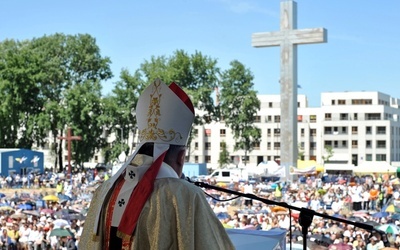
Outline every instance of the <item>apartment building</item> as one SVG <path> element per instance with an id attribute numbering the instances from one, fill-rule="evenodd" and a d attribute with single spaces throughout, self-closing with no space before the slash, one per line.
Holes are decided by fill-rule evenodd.
<path id="1" fill-rule="evenodd" d="M 308 107 L 307 98 L 303 95 L 298 95 L 298 145 L 299 157 L 304 160 L 314 160 L 323 165 L 323 157 L 327 155 L 326 146 L 332 147 L 333 153 L 330 162 L 342 164 L 352 164 L 356 166 L 365 161 L 385 161 L 389 163 L 400 161 L 400 124 L 399 120 L 400 110 L 399 106 L 400 100 L 379 92 L 334 92 L 321 94 L 321 107 Z M 247 165 L 256 165 L 263 161 L 279 160 L 280 156 L 280 95 L 259 95 L 261 106 L 256 118 L 256 124 L 262 131 L 261 141 L 254 146 L 254 150 L 248 153 L 246 157 Z M 190 146 L 190 162 L 206 162 L 209 168 L 217 168 L 222 140 L 226 144 L 232 160 L 237 156 L 244 161 L 245 154 L 244 150 L 234 151 L 234 140 L 231 132 L 224 122 L 195 127 L 196 135 Z"/>
<path id="2" fill-rule="evenodd" d="M 314 160 L 323 165 L 323 156 L 327 157 L 326 146 L 332 147 L 333 153 L 330 162 L 342 164 L 352 164 L 356 166 L 365 161 L 385 161 L 389 163 L 400 161 L 400 99 L 378 92 L 330 92 L 321 94 L 321 107 L 308 107 L 307 97 L 303 95 L 298 95 L 298 145 L 299 157 L 304 160 Z M 254 150 L 247 153 L 246 160 L 248 166 L 254 166 L 263 161 L 280 161 L 280 95 L 257 95 L 261 102 L 261 107 L 256 116 L 256 124 L 262 131 L 261 141 L 254 146 Z M 218 168 L 219 155 L 221 151 L 221 142 L 225 142 L 233 163 L 235 158 L 242 160 L 239 164 L 243 166 L 245 154 L 244 150 L 234 151 L 234 139 L 231 131 L 224 122 L 213 123 L 195 127 L 193 131 L 194 135 L 189 148 L 188 157 L 190 162 L 199 163 L 207 163 L 207 168 Z M 42 149 L 45 154 L 46 162 L 54 163 L 53 156 L 46 149 Z M 104 161 L 101 152 L 95 154 L 91 162 L 95 163 Z M 115 141 L 115 135 L 111 133 L 108 137 L 109 142 Z M 128 141 L 132 146 L 133 132 Z M 65 160 L 68 153 L 65 151 Z"/>

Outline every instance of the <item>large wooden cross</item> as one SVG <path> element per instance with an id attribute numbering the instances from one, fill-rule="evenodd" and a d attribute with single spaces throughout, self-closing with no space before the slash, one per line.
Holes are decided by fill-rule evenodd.
<path id="1" fill-rule="evenodd" d="M 297 44 L 323 43 L 327 41 L 327 31 L 323 28 L 305 29 L 297 30 L 297 3 L 290 0 L 281 2 L 281 8 L 280 31 L 274 32 L 270 32 L 256 33 L 252 34 L 252 46 L 258 48 L 263 47 L 280 46 L 280 77 L 281 95 L 280 105 L 281 109 L 280 132 L 280 156 L 281 166 L 285 167 L 286 180 L 290 179 L 289 170 L 291 166 L 297 167 L 297 157 L 298 153 L 297 144 L 297 110 L 298 106 L 297 101 Z"/>
<path id="2" fill-rule="evenodd" d="M 67 151 L 68 169 L 68 176 L 71 177 L 71 142 L 74 140 L 80 140 L 83 138 L 80 136 L 72 136 L 71 132 L 71 128 L 68 128 L 67 131 L 67 136 L 62 136 L 56 137 L 61 140 L 66 140 L 67 142 Z"/>

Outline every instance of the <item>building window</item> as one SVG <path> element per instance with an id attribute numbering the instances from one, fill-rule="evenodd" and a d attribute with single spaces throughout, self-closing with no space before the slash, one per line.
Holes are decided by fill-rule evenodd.
<path id="1" fill-rule="evenodd" d="M 372 148 L 372 141 L 371 140 L 367 140 L 366 143 L 366 148 Z"/>
<path id="2" fill-rule="evenodd" d="M 211 137 L 211 129 L 205 129 L 205 136 L 207 137 Z"/>
<path id="3" fill-rule="evenodd" d="M 199 162 L 198 157 L 199 156 L 195 156 L 194 160 L 196 164 L 197 163 Z"/>
<path id="4" fill-rule="evenodd" d="M 225 137 L 226 135 L 226 130 L 224 129 L 220 129 L 220 137 Z"/>
<path id="5" fill-rule="evenodd" d="M 386 154 L 376 154 L 376 161 L 386 161 Z"/>
<path id="6" fill-rule="evenodd" d="M 304 141 L 303 143 L 302 141 L 300 144 L 300 149 L 303 150 L 305 145 Z"/>
<path id="7" fill-rule="evenodd" d="M 331 120 L 332 119 L 331 114 L 332 113 L 325 113 L 325 120 Z"/>
<path id="8" fill-rule="evenodd" d="M 347 148 L 347 141 L 342 141 L 341 144 L 342 149 L 343 148 Z"/>
<path id="9" fill-rule="evenodd" d="M 315 150 L 316 148 L 316 142 L 310 142 L 310 150 Z"/>
<path id="10" fill-rule="evenodd" d="M 261 116 L 255 116 L 254 118 L 254 122 L 260 123 L 261 121 Z"/>
<path id="11" fill-rule="evenodd" d="M 271 102 L 268 103 L 269 108 L 272 108 L 273 107 L 273 103 Z"/>
<path id="12" fill-rule="evenodd" d="M 280 116 L 278 115 L 279 116 L 274 116 L 274 121 L 277 123 L 281 122 L 280 121 Z"/>
<path id="13" fill-rule="evenodd" d="M 97 161 L 98 163 L 98 157 L 99 159 L 98 155 L 95 155 L 94 159 L 96 163 Z"/>
<path id="14" fill-rule="evenodd" d="M 267 129 L 267 135 L 271 135 L 271 129 Z"/>
<path id="15" fill-rule="evenodd" d="M 274 131 L 274 136 L 280 136 L 280 128 L 275 128 Z"/>
<path id="16" fill-rule="evenodd" d="M 358 127 L 356 126 L 352 126 L 352 134 L 358 134 Z"/>
<path id="17" fill-rule="evenodd" d="M 341 127 L 341 134 L 347 134 L 347 127 Z"/>
<path id="18" fill-rule="evenodd" d="M 332 127 L 324 127 L 324 134 L 332 134 Z"/>
<path id="19" fill-rule="evenodd" d="M 358 148 L 358 141 L 356 140 L 352 140 L 352 148 Z"/>
<path id="20" fill-rule="evenodd" d="M 338 148 L 338 144 L 339 146 L 338 141 L 333 141 L 333 146 L 334 148 Z"/>
<path id="21" fill-rule="evenodd" d="M 280 142 L 274 142 L 274 150 L 279 150 L 280 148 Z"/>
<path id="22" fill-rule="evenodd" d="M 377 127 L 376 128 L 376 133 L 379 134 L 386 134 L 386 127 L 384 126 L 379 126 Z"/>
<path id="23" fill-rule="evenodd" d="M 346 104 L 345 100 L 338 100 L 338 105 L 345 105 Z"/>
<path id="24" fill-rule="evenodd" d="M 346 113 L 341 113 L 340 116 L 340 120 L 348 120 L 348 114 Z"/>
<path id="25" fill-rule="evenodd" d="M 305 130 L 304 128 L 301 128 L 300 132 L 301 130 L 301 136 L 304 136 Z"/>
<path id="26" fill-rule="evenodd" d="M 198 142 L 195 142 L 195 150 L 198 150 Z"/>
<path id="27" fill-rule="evenodd" d="M 377 140 L 377 144 L 376 147 L 379 148 L 386 148 L 386 141 L 382 140 Z"/>
<path id="28" fill-rule="evenodd" d="M 197 136 L 198 134 L 198 129 L 193 129 L 193 135 Z"/>
<path id="29" fill-rule="evenodd" d="M 372 127 L 371 126 L 367 126 L 366 129 L 366 134 L 372 134 Z"/>
<path id="30" fill-rule="evenodd" d="M 372 99 L 353 99 L 352 102 L 353 105 L 371 105 L 372 103 Z"/>
<path id="31" fill-rule="evenodd" d="M 372 154 L 366 154 L 366 161 L 372 161 Z"/>
<path id="32" fill-rule="evenodd" d="M 302 121 L 303 116 L 302 115 L 298 115 L 297 117 L 297 121 L 299 122 L 303 122 Z"/>
<path id="33" fill-rule="evenodd" d="M 259 150 L 260 148 L 260 142 L 255 142 L 254 141 L 253 146 L 255 150 Z"/>
<path id="34" fill-rule="evenodd" d="M 211 150 L 211 143 L 209 142 L 205 142 L 205 150 Z"/>
<path id="35" fill-rule="evenodd" d="M 310 121 L 311 123 L 315 123 L 316 121 L 316 117 L 317 119 L 316 115 L 310 115 Z"/>
<path id="36" fill-rule="evenodd" d="M 366 116 L 366 120 L 381 120 L 381 114 L 379 113 L 367 113 Z"/>
<path id="37" fill-rule="evenodd" d="M 267 150 L 270 150 L 271 148 L 271 142 L 267 142 Z"/>
<path id="38" fill-rule="evenodd" d="M 206 155 L 205 157 L 206 159 L 206 163 L 211 163 L 211 156 L 210 155 Z"/>
<path id="39" fill-rule="evenodd" d="M 316 136 L 316 129 L 310 129 L 310 132 L 311 136 Z"/>
<path id="40" fill-rule="evenodd" d="M 353 118 L 354 116 L 354 120 L 358 120 L 358 114 L 356 113 L 354 113 Z"/>
<path id="41" fill-rule="evenodd" d="M 267 116 L 267 121 L 270 122 L 272 121 L 272 116 Z"/>
<path id="42" fill-rule="evenodd" d="M 325 141 L 324 143 L 324 147 L 328 147 L 326 146 L 332 147 L 332 141 Z"/>

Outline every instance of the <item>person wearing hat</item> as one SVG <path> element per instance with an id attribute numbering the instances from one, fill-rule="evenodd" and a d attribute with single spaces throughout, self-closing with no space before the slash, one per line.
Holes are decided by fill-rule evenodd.
<path id="1" fill-rule="evenodd" d="M 377 243 L 377 239 L 378 240 L 375 236 L 373 236 L 369 239 L 370 241 L 367 245 L 366 249 L 369 250 L 376 250 L 380 249 L 377 247 L 379 247 Z"/>
<path id="2" fill-rule="evenodd" d="M 202 190 L 181 178 L 186 150 L 186 146 L 195 117 L 193 104 L 185 92 L 173 82 L 169 87 L 158 79 L 144 90 L 140 96 L 136 108 L 136 117 L 140 142 L 135 151 L 128 159 L 115 175 L 98 187 L 92 199 L 79 244 L 86 249 L 166 249 L 235 249 L 224 228 L 209 205 Z"/>

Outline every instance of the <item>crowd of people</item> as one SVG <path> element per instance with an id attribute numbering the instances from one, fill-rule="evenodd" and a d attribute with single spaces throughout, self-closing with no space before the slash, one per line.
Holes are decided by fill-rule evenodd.
<path id="1" fill-rule="evenodd" d="M 80 237 L 85 221 L 85 214 L 90 204 L 90 199 L 96 187 L 109 177 L 107 172 L 97 173 L 93 171 L 75 173 L 70 180 L 62 180 L 56 177 L 52 180 L 44 181 L 37 185 L 33 184 L 32 192 L 28 193 L 15 191 L 10 195 L 1 197 L 0 212 L 0 225 L 1 229 L 0 246 L 7 246 L 12 249 L 78 249 Z M 392 177 L 370 176 L 356 179 L 339 176 L 335 179 L 329 178 L 318 178 L 313 176 L 288 184 L 277 182 L 251 182 L 245 181 L 237 183 L 224 184 L 223 187 L 277 202 L 284 202 L 292 206 L 308 208 L 320 214 L 368 224 L 387 233 L 387 240 L 389 245 L 396 248 L 400 248 L 400 218 L 397 214 L 400 210 L 400 192 L 398 186 L 397 178 Z M 276 228 L 288 229 L 287 242 L 300 243 L 304 241 L 299 220 L 299 211 L 292 210 L 290 214 L 288 209 L 282 206 L 268 205 L 256 199 L 241 197 L 234 199 L 235 195 L 209 189 L 204 191 L 208 193 L 207 199 L 211 208 L 220 220 L 224 227 L 248 230 L 270 230 Z M 307 239 L 310 245 L 323 249 L 334 249 L 334 245 L 345 244 L 354 249 L 380 249 L 384 247 L 384 242 L 380 233 L 373 234 L 366 230 L 352 225 L 315 215 L 308 230 Z M 73 234 L 66 236 L 49 235 L 53 230 L 62 227 Z M 41 201 L 44 197 L 52 194 L 58 196 L 60 200 L 48 201 L 41 205 L 36 201 Z M 18 190 L 17 182 L 9 187 L 13 190 Z M 210 180 L 203 180 L 215 185 L 223 185 Z M 30 204 L 33 208 L 25 207 Z M 51 190 L 46 193 L 42 190 Z"/>
<path id="2" fill-rule="evenodd" d="M 369 175 L 358 178 L 351 177 L 323 175 L 321 179 L 315 176 L 303 178 L 288 185 L 277 183 L 250 183 L 245 181 L 236 185 L 232 183 L 226 185 L 209 181 L 215 185 L 222 185 L 227 188 L 246 193 L 254 194 L 261 198 L 278 202 L 284 202 L 291 206 L 308 208 L 324 216 L 314 216 L 308 231 L 307 240 L 316 247 L 334 249 L 339 245 L 346 244 L 348 249 L 380 249 L 389 245 L 398 249 L 400 245 L 400 224 L 399 217 L 400 207 L 398 179 L 393 176 Z M 220 200 L 225 200 L 225 202 L 220 202 L 208 197 L 210 205 L 218 216 L 225 227 L 230 228 L 257 230 L 269 230 L 275 228 L 282 228 L 292 232 L 291 237 L 289 232 L 286 240 L 294 242 L 304 241 L 299 221 L 300 213 L 292 210 L 290 214 L 287 208 L 280 206 L 268 205 L 258 200 L 253 200 L 249 203 L 249 198 L 241 198 L 231 201 L 236 196 L 208 189 L 209 194 Z M 340 222 L 330 219 L 330 217 L 365 223 L 388 234 L 386 236 L 379 233 L 372 233 L 362 228 L 358 228 L 350 223 Z"/>
<path id="3" fill-rule="evenodd" d="M 10 249 L 14 250 L 21 249 L 29 250 L 60 249 L 66 249 L 71 250 L 78 249 L 79 239 L 82 232 L 85 219 L 85 214 L 88 208 L 93 190 L 103 181 L 106 174 L 96 176 L 95 171 L 90 170 L 88 171 L 82 171 L 72 175 L 71 179 L 60 178 L 59 175 L 49 173 L 33 175 L 35 180 L 42 180 L 39 182 L 25 182 L 27 176 L 2 177 L 2 186 L 0 190 L 0 227 L 1 231 L 0 240 L 0 249 Z M 12 180 L 7 182 L 7 178 Z"/>

